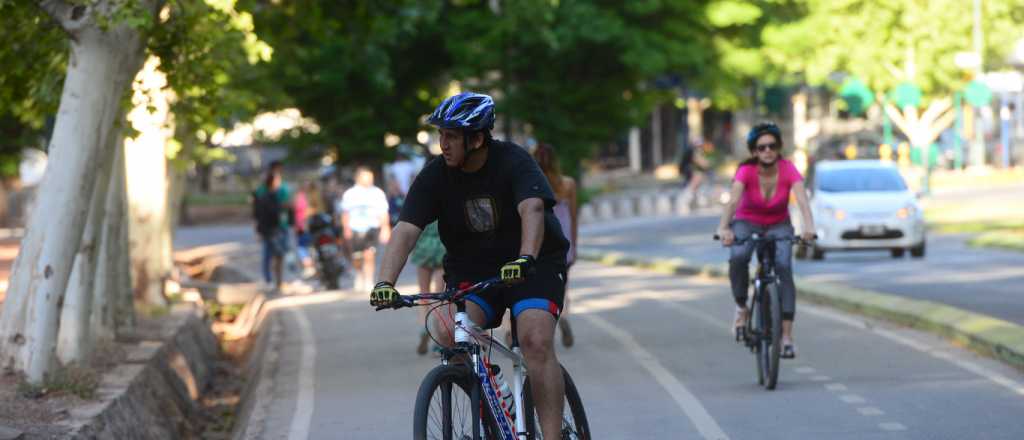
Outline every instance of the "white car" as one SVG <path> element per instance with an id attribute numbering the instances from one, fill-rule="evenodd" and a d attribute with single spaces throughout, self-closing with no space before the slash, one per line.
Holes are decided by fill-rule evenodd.
<path id="1" fill-rule="evenodd" d="M 923 213 L 916 194 L 909 189 L 896 167 L 889 163 L 867 160 L 851 160 L 847 161 L 822 161 L 815 165 L 811 199 L 810 203 L 818 236 L 812 252 L 813 259 L 822 259 L 827 251 L 865 249 L 889 249 L 893 258 L 901 258 L 906 250 L 914 257 L 923 257 L 925 253 L 926 229 Z"/>

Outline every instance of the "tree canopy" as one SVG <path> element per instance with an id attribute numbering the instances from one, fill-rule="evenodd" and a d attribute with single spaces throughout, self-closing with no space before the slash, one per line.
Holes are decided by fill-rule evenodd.
<path id="1" fill-rule="evenodd" d="M 801 0 L 806 13 L 801 19 L 769 27 L 765 30 L 763 51 L 771 62 L 790 74 L 798 75 L 810 84 L 840 86 L 834 73 L 842 73 L 860 78 L 875 92 L 887 93 L 906 81 L 918 85 L 926 97 L 948 96 L 952 91 L 961 89 L 969 78 L 968 73 L 955 65 L 954 58 L 957 52 L 972 51 L 972 2 L 956 0 Z M 982 6 L 982 26 L 984 30 L 984 56 L 986 69 L 1002 68 L 1014 42 L 1024 36 L 1024 2 L 983 1 Z"/>

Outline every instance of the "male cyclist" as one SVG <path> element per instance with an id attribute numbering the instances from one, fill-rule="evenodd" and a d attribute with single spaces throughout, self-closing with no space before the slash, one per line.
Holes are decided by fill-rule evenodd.
<path id="1" fill-rule="evenodd" d="M 749 264 L 755 244 L 746 240 L 755 232 L 767 238 L 789 237 L 795 234 L 789 218 L 788 205 L 791 191 L 795 197 L 802 216 L 803 239 L 808 241 L 814 238 L 814 226 L 802 177 L 792 162 L 782 158 L 782 135 L 780 129 L 772 122 L 755 125 L 748 134 L 747 145 L 752 157 L 741 163 L 732 184 L 730 201 L 723 212 L 718 229 L 723 245 L 731 246 L 730 267 L 729 272 L 733 295 L 737 306 L 734 325 L 737 339 L 746 322 L 749 273 Z M 780 242 L 776 244 L 775 261 L 775 272 L 781 282 L 780 293 L 783 322 L 783 338 L 782 358 L 795 358 L 796 350 L 792 337 L 792 329 L 795 312 L 795 287 L 792 270 L 792 248 L 788 242 Z M 738 239 L 742 243 L 733 245 Z"/>
<path id="2" fill-rule="evenodd" d="M 510 309 L 517 325 L 519 341 L 530 370 L 531 388 L 545 438 L 560 438 L 564 393 L 562 374 L 553 346 L 554 332 L 563 301 L 568 243 L 552 210 L 555 198 L 546 178 L 528 152 L 518 145 L 493 139 L 490 134 L 494 120 L 494 103 L 490 96 L 467 92 L 446 98 L 427 120 L 439 129 L 442 156 L 428 163 L 413 182 L 383 257 L 379 281 L 370 294 L 371 305 L 386 305 L 398 298 L 394 283 L 423 228 L 436 220 L 441 240 L 447 250 L 444 265 L 446 282 L 451 286 L 465 285 L 491 278 L 497 273 L 507 286 L 467 297 L 467 311 L 473 321 L 488 329 L 499 325 L 506 309 Z"/>

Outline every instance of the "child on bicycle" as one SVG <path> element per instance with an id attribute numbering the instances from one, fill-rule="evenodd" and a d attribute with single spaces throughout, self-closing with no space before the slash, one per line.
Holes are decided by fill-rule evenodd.
<path id="1" fill-rule="evenodd" d="M 718 232 L 724 246 L 730 246 L 729 274 L 732 291 L 737 306 L 735 314 L 734 331 L 737 339 L 744 329 L 749 311 L 747 307 L 750 259 L 754 250 L 754 243 L 745 240 L 755 233 L 767 238 L 793 237 L 794 231 L 788 211 L 790 192 L 794 195 L 803 219 L 801 237 L 808 241 L 813 239 L 815 229 L 802 177 L 792 162 L 782 158 L 781 152 L 783 144 L 781 130 L 772 122 L 755 125 L 747 135 L 747 146 L 752 156 L 740 164 L 732 184 L 730 200 L 721 217 Z M 775 272 L 779 279 L 783 321 L 782 358 L 795 358 L 796 350 L 792 335 L 796 292 L 792 270 L 792 247 L 787 242 L 780 242 L 775 249 Z"/>

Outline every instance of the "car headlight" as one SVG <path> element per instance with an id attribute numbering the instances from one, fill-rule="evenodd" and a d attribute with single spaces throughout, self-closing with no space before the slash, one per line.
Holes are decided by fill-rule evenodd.
<path id="1" fill-rule="evenodd" d="M 896 214 L 897 218 L 904 219 L 910 218 L 916 214 L 917 208 L 913 204 L 909 204 L 897 210 Z"/>
<path id="2" fill-rule="evenodd" d="M 847 215 L 845 211 L 841 209 L 837 209 L 830 206 L 823 207 L 823 212 L 826 217 L 833 218 L 837 220 L 841 221 L 845 219 Z"/>

